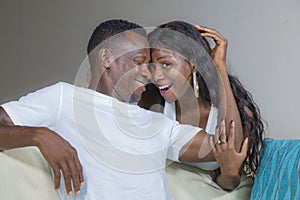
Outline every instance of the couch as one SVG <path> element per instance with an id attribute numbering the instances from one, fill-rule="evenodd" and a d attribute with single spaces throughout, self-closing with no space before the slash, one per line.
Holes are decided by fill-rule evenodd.
<path id="1" fill-rule="evenodd" d="M 267 137 L 264 141 L 264 148 L 259 169 L 253 185 L 250 200 L 284 200 L 288 199 L 295 200 L 300 200 L 300 139 L 288 140 L 275 140 Z M 0 153 L 0 179 L 1 177 L 0 188 L 1 199 L 10 200 L 17 200 L 22 199 L 27 200 L 59 200 L 58 194 L 54 189 L 53 182 L 49 173 L 49 168 L 46 162 L 42 157 L 38 149 L 33 147 L 28 148 L 11 150 L 4 153 Z M 29 192 L 30 190 L 35 192 Z"/>

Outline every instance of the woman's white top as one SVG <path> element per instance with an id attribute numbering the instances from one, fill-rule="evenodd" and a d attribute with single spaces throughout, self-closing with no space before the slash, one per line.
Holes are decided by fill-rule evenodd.
<path id="1" fill-rule="evenodd" d="M 206 127 L 205 131 L 210 134 L 215 135 L 215 130 L 217 125 L 218 109 L 212 105 L 210 111 Z M 192 166 L 195 166 L 201 169 L 208 170 L 214 170 L 218 168 L 219 166 L 217 162 L 201 162 L 197 163 L 185 163 Z M 164 113 L 167 117 L 173 120 L 176 120 L 176 113 L 175 102 L 170 103 L 166 102 L 165 101 Z"/>

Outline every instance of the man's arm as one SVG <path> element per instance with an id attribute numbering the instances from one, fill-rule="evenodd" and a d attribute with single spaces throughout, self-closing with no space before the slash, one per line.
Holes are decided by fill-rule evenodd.
<path id="1" fill-rule="evenodd" d="M 180 152 L 179 162 L 211 162 L 216 161 L 209 143 L 210 138 L 215 136 L 213 136 L 208 134 L 203 130 L 201 130 L 201 131 L 197 133 L 193 139 L 189 141 L 186 145 L 184 145 Z"/>
<path id="2" fill-rule="evenodd" d="M 72 194 L 72 188 L 71 183 L 73 183 L 74 191 L 79 195 L 80 187 L 83 183 L 83 176 L 81 164 L 80 164 L 76 150 L 65 140 L 56 133 L 47 128 L 39 127 L 34 127 L 18 126 L 14 125 L 12 121 L 4 109 L 0 106 L 0 150 L 5 150 L 22 147 L 33 146 L 38 147 L 44 157 L 52 168 L 54 175 L 54 179 L 55 189 L 59 188 L 60 184 L 61 170 L 63 174 L 67 192 L 69 195 Z"/>

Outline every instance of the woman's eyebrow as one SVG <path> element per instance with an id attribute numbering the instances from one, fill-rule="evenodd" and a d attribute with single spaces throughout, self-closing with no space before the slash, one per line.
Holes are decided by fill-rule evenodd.
<path id="1" fill-rule="evenodd" d="M 164 55 L 159 57 L 156 59 L 158 61 L 167 57 L 168 56 Z"/>

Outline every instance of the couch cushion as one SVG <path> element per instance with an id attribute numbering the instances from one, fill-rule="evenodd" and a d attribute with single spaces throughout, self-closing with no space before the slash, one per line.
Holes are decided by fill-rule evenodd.
<path id="1" fill-rule="evenodd" d="M 299 183 L 300 175 L 300 139 L 288 140 L 277 140 L 266 138 L 264 141 L 264 148 L 262 156 L 260 165 L 254 183 L 251 195 L 250 200 L 273 199 L 271 200 L 280 199 L 280 200 L 287 199 L 299 199 L 300 195 L 300 187 Z"/>

